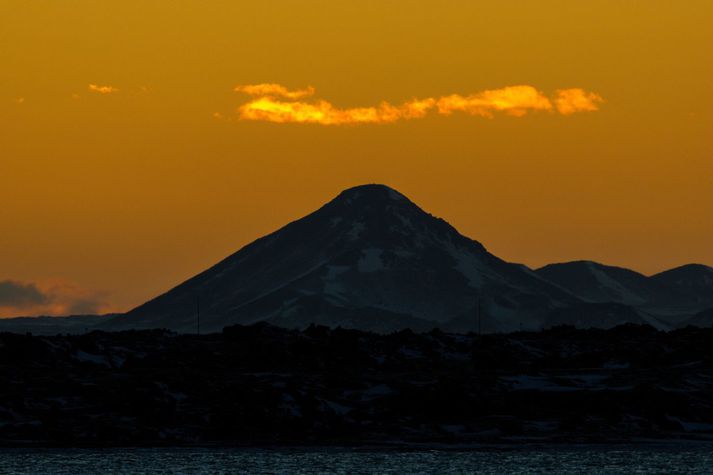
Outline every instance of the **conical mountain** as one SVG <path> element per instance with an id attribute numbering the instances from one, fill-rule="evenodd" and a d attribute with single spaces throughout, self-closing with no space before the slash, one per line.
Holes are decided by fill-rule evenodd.
<path id="1" fill-rule="evenodd" d="M 479 322 L 485 331 L 538 328 L 543 315 L 554 308 L 579 302 L 569 292 L 543 279 L 524 266 L 505 262 L 491 254 L 479 243 L 462 235 L 448 223 L 425 212 L 400 193 L 384 185 L 365 185 L 346 190 L 315 212 L 253 242 L 214 266 L 164 294 L 113 320 L 110 328 L 146 328 L 163 327 L 181 331 L 196 331 L 198 300 L 203 331 L 215 331 L 234 323 L 248 324 L 260 321 L 291 327 L 302 327 L 314 323 L 379 331 L 388 331 L 405 328 L 424 329 L 435 327 L 458 330 L 478 329 Z"/>

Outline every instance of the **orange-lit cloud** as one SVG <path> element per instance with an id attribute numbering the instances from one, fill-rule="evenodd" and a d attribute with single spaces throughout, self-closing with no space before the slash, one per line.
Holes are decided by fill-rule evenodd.
<path id="1" fill-rule="evenodd" d="M 555 106 L 560 114 L 567 115 L 584 111 L 597 111 L 599 108 L 599 104 L 603 102 L 602 97 L 594 93 L 585 91 L 579 88 L 571 88 L 569 89 L 561 89 L 556 91 L 556 95 L 554 101 Z"/>
<path id="2" fill-rule="evenodd" d="M 432 99 L 411 101 L 398 106 L 383 102 L 378 107 L 372 107 L 341 109 L 334 107 L 331 103 L 322 100 L 310 103 L 295 101 L 281 101 L 271 97 L 261 97 L 241 106 L 239 110 L 240 118 L 248 120 L 260 120 L 281 123 L 291 122 L 302 123 L 313 123 L 325 125 L 357 124 L 372 123 L 390 123 L 403 119 L 411 119 L 424 117 L 429 109 L 433 107 L 435 103 Z"/>
<path id="3" fill-rule="evenodd" d="M 119 89 L 115 87 L 108 85 L 102 86 L 95 84 L 89 84 L 88 86 L 88 90 L 92 92 L 96 92 L 102 94 L 109 94 L 119 92 Z"/>
<path id="4" fill-rule="evenodd" d="M 104 293 L 82 287 L 75 283 L 64 280 L 55 279 L 41 282 L 21 282 L 13 280 L 0 281 L 0 318 L 19 316 L 32 316 L 41 315 L 52 316 L 108 313 L 112 311 L 112 307 L 106 303 Z"/>
<path id="5" fill-rule="evenodd" d="M 597 94 L 587 92 L 581 89 L 562 89 L 557 91 L 553 101 L 543 93 L 530 85 L 520 85 L 484 91 L 464 96 L 456 94 L 435 98 L 413 99 L 397 106 L 383 101 L 377 106 L 341 109 L 326 100 L 301 101 L 296 99 L 314 95 L 314 88 L 292 91 L 278 84 L 236 85 L 235 91 L 257 96 L 238 108 L 239 118 L 244 120 L 265 121 L 280 123 L 311 123 L 325 125 L 364 124 L 385 124 L 403 120 L 423 118 L 432 111 L 441 115 L 449 115 L 457 111 L 483 117 L 491 118 L 497 112 L 519 117 L 523 116 L 532 111 L 555 111 L 565 115 L 583 111 L 595 111 L 602 100 Z"/>
<path id="6" fill-rule="evenodd" d="M 291 91 L 284 86 L 273 83 L 261 83 L 263 84 L 245 85 L 238 85 L 233 89 L 237 92 L 241 92 L 253 96 L 260 96 L 281 97 L 289 99 L 297 99 L 313 95 L 315 91 L 311 85 L 305 89 Z"/>
<path id="7" fill-rule="evenodd" d="M 534 87 L 526 85 L 520 85 L 490 90 L 466 96 L 456 94 L 442 97 L 437 100 L 438 113 L 443 114 L 450 114 L 455 111 L 462 111 L 474 115 L 485 117 L 492 117 L 494 112 L 503 112 L 515 116 L 522 116 L 531 111 L 543 110 L 548 111 L 552 109 L 552 104 L 548 98 Z"/>

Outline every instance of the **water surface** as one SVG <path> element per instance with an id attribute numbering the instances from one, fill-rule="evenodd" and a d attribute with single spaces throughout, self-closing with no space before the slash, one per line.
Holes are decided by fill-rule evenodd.
<path id="1" fill-rule="evenodd" d="M 593 446 L 535 447 L 516 449 L 452 451 L 448 450 L 417 450 L 311 449 L 278 449 L 272 450 L 195 448 L 125 449 L 0 449 L 0 474 L 24 473 L 65 474 L 77 475 L 102 473 L 123 474 L 173 473 L 183 474 L 285 473 L 296 474 L 326 473 L 347 474 L 435 473 L 442 474 L 478 473 L 489 474 L 516 473 L 596 473 L 619 474 L 646 473 L 713 473 L 713 445 L 708 444 L 658 445 L 640 446 Z"/>

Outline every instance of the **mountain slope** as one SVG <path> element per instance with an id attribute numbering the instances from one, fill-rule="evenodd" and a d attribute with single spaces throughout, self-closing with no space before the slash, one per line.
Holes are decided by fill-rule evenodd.
<path id="1" fill-rule="evenodd" d="M 651 300 L 656 294 L 655 285 L 646 276 L 625 268 L 604 265 L 590 261 L 576 261 L 564 263 L 551 264 L 538 269 L 535 272 L 542 277 L 566 289 L 588 302 L 597 303 L 614 302 L 629 305 L 641 305 Z"/>
<path id="2" fill-rule="evenodd" d="M 535 271 L 538 275 L 567 290 L 585 302 L 597 304 L 616 303 L 631 307 L 631 312 L 624 312 L 620 309 L 615 312 L 620 314 L 622 320 L 636 321 L 634 314 L 651 321 L 649 323 L 659 328 L 669 328 L 684 325 L 688 322 L 703 321 L 690 318 L 696 313 L 713 306 L 713 269 L 705 265 L 689 264 L 648 277 L 627 269 L 604 265 L 589 261 L 576 261 L 564 263 L 547 265 Z M 573 322 L 581 320 L 586 315 L 591 315 L 596 306 L 585 310 L 576 306 L 566 312 L 560 311 L 556 312 L 556 320 L 561 322 L 569 316 Z M 614 317 L 609 321 L 617 321 Z"/>
<path id="3" fill-rule="evenodd" d="M 507 263 L 487 252 L 481 244 L 463 236 L 443 220 L 426 213 L 400 193 L 383 185 L 365 185 L 346 190 L 315 212 L 255 241 L 214 266 L 166 293 L 115 319 L 108 325 L 108 329 L 164 327 L 182 331 L 195 331 L 197 304 L 200 299 L 201 327 L 204 331 L 219 330 L 229 324 L 267 321 L 289 327 L 303 327 L 312 322 L 379 331 L 387 331 L 409 327 L 425 328 L 457 322 L 459 328 L 476 328 L 476 307 L 480 301 L 481 316 L 491 330 L 504 331 L 517 328 L 525 321 L 525 328 L 539 328 L 541 317 L 552 309 L 580 301 L 568 292 L 545 280 L 524 266 Z"/>
<path id="4" fill-rule="evenodd" d="M 689 318 L 682 322 L 678 327 L 683 328 L 690 325 L 704 328 L 709 328 L 713 327 L 713 308 L 709 308 L 698 313 Z"/>
<path id="5" fill-rule="evenodd" d="M 555 309 L 547 315 L 543 327 L 548 328 L 560 325 L 568 325 L 583 329 L 593 328 L 608 329 L 627 324 L 644 325 L 649 325 L 659 330 L 670 330 L 671 326 L 650 315 L 631 306 L 616 302 L 602 302 L 592 303 L 588 302 L 567 307 Z"/>
<path id="6" fill-rule="evenodd" d="M 656 274 L 650 277 L 650 281 L 665 291 L 660 293 L 654 301 L 656 305 L 683 308 L 691 308 L 701 310 L 708 307 L 713 307 L 713 268 L 699 264 L 688 264 Z"/>

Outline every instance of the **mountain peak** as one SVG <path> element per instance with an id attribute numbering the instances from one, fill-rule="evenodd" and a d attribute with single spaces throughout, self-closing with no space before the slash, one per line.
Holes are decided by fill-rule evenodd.
<path id="1" fill-rule="evenodd" d="M 672 274 L 677 273 L 713 273 L 713 268 L 709 266 L 703 264 L 689 263 L 670 269 L 661 272 L 654 275 L 663 275 L 668 273 Z"/>
<path id="2" fill-rule="evenodd" d="M 342 191 L 335 200 L 340 201 L 352 202 L 356 201 L 375 202 L 397 202 L 401 201 L 410 203 L 409 199 L 401 193 L 394 189 L 386 185 L 380 184 L 365 184 L 349 188 Z"/>
<path id="3" fill-rule="evenodd" d="M 290 327 L 301 327 L 313 323 L 387 331 L 404 328 L 432 328 L 473 329 L 476 301 L 480 304 L 488 329 L 516 328 L 526 316 L 535 318 L 559 304 L 576 300 L 567 293 L 520 266 L 509 264 L 492 255 L 479 243 L 462 235 L 447 222 L 426 212 L 399 192 L 383 184 L 368 184 L 347 189 L 319 209 L 246 246 L 234 254 L 161 296 L 133 310 L 117 321 L 117 325 L 140 327 L 161 327 L 193 331 L 196 325 L 196 300 L 200 294 L 202 328 L 215 331 L 234 323 L 247 324 L 263 321 Z"/>
<path id="4" fill-rule="evenodd" d="M 427 230 L 458 233 L 443 221 L 427 213 L 401 193 L 392 188 L 382 184 L 366 184 L 346 189 L 315 213 L 307 218 L 325 219 L 331 222 L 349 222 L 365 229 L 367 234 L 383 236 L 392 232 L 401 232 L 409 234 Z"/>

